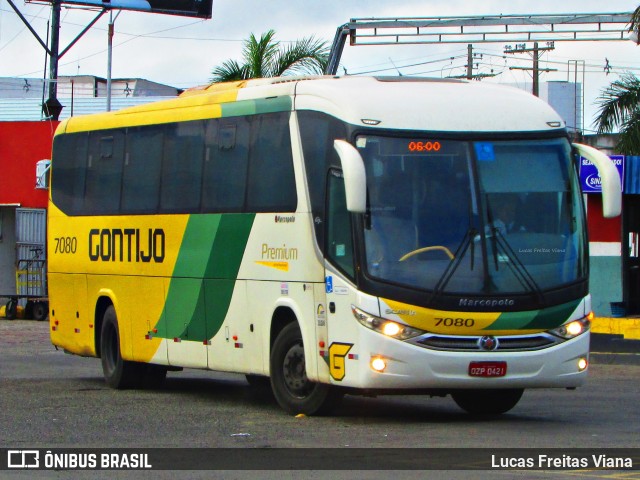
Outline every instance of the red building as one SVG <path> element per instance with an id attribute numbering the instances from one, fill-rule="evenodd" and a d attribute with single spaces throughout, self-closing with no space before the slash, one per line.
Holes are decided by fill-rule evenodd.
<path id="1" fill-rule="evenodd" d="M 16 292 L 16 268 L 20 259 L 33 257 L 35 249 L 40 249 L 39 255 L 45 257 L 46 233 L 46 210 L 49 190 L 37 187 L 36 167 L 39 161 L 51 158 L 52 139 L 58 122 L 40 122 L 0 122 L 0 295 L 12 294 Z"/>

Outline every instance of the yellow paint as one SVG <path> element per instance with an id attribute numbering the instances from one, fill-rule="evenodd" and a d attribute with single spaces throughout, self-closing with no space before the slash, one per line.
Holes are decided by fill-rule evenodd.
<path id="1" fill-rule="evenodd" d="M 89 311 L 87 303 L 87 284 L 85 275 L 77 274 L 63 274 L 49 271 L 50 326 L 52 343 L 61 347 L 70 352 L 85 356 L 96 356 L 95 344 L 96 324 L 93 310 Z"/>
<path id="2" fill-rule="evenodd" d="M 419 307 L 404 303 L 382 298 L 382 317 L 387 318 L 391 315 L 397 315 L 404 322 L 410 326 L 433 333 L 457 335 L 473 335 L 486 334 L 485 329 L 495 322 L 500 315 L 500 312 L 465 312 L 443 311 Z M 491 335 L 526 332 L 521 330 L 515 332 L 495 331 L 491 330 Z M 388 312 L 384 304 L 388 306 L 390 311 Z"/>
<path id="3" fill-rule="evenodd" d="M 640 340 L 640 318 L 620 318 L 598 317 L 592 321 L 591 330 L 593 333 L 608 334 L 621 335 L 628 340 Z"/>
<path id="4" fill-rule="evenodd" d="M 225 92 L 230 90 L 234 90 L 244 88 L 247 84 L 247 80 L 241 80 L 241 81 L 221 83 L 213 83 L 208 85 L 193 87 L 186 90 L 180 95 L 181 98 L 187 96 L 200 95 L 210 93 Z"/>
<path id="5" fill-rule="evenodd" d="M 120 284 L 124 283 L 122 290 L 118 295 L 122 304 L 130 307 L 123 312 L 131 329 L 129 340 L 132 345 L 132 360 L 144 362 L 149 362 L 156 353 L 162 341 L 161 339 L 153 336 L 153 329 L 163 314 L 163 309 L 166 295 L 163 278 L 146 278 L 142 281 L 135 277 L 128 277 Z M 135 308 L 143 298 L 146 305 L 144 309 Z M 150 339 L 146 339 L 146 335 L 151 335 Z"/>
<path id="6" fill-rule="evenodd" d="M 91 216 L 69 218 L 49 201 L 48 264 L 50 278 L 51 334 L 52 342 L 74 353 L 93 356 L 97 353 L 95 347 L 96 328 L 95 307 L 100 296 L 108 296 L 114 305 L 118 318 L 122 356 L 127 360 L 150 361 L 163 341 L 152 336 L 158 321 L 162 322 L 166 293 L 165 280 L 173 274 L 189 215 Z M 146 104 L 113 112 L 76 117 L 62 121 L 55 134 L 60 134 L 183 121 L 217 118 L 222 116 L 222 104 L 236 102 L 240 88 L 246 87 L 246 81 L 212 85 L 187 91 L 179 98 Z M 96 231 L 124 232 L 125 229 L 139 230 L 140 249 L 133 248 L 134 239 L 129 233 L 124 242 L 114 233 L 118 243 L 115 256 L 107 260 L 90 260 L 97 253 L 95 241 L 101 238 L 89 232 Z M 161 229 L 164 236 L 164 258 L 160 261 L 135 261 L 137 251 L 147 254 L 149 233 Z M 269 262 L 271 267 L 288 270 L 287 262 Z M 133 310 L 140 302 L 144 302 L 146 308 Z M 120 259 L 120 250 L 125 241 L 125 254 Z M 103 289 L 104 285 L 109 285 L 108 292 Z M 69 272 L 83 272 L 75 275 Z"/>
<path id="7" fill-rule="evenodd" d="M 116 310 L 121 337 L 120 341 L 123 358 L 127 360 L 149 361 L 155 354 L 161 342 L 159 338 L 145 339 L 162 317 L 166 293 L 163 280 L 171 276 L 174 270 L 189 217 L 185 215 L 75 217 L 69 220 L 51 203 L 48 215 L 55 220 L 49 222 L 49 236 L 48 247 L 50 303 L 52 312 L 51 325 L 57 328 L 51 332 L 52 342 L 74 353 L 96 356 L 94 342 L 95 334 L 95 307 L 99 298 L 104 295 L 110 298 Z M 126 254 L 123 262 L 119 258 L 119 246 L 115 261 L 91 261 L 89 257 L 89 233 L 91 229 L 130 229 L 145 231 L 152 229 L 162 229 L 165 236 L 164 260 L 160 263 L 128 261 Z M 75 252 L 56 252 L 57 239 L 74 238 Z M 143 300 L 145 308 L 134 313 L 131 309 Z M 109 285 L 109 291 L 103 290 L 104 285 Z M 73 275 L 66 272 L 84 272 Z"/>
<path id="8" fill-rule="evenodd" d="M 70 133 L 133 126 L 158 124 L 181 121 L 198 120 L 221 117 L 221 104 L 236 101 L 239 89 L 244 83 L 236 83 L 224 84 L 224 88 L 213 89 L 197 94 L 191 94 L 173 99 L 145 104 L 113 112 L 81 116 L 69 119 L 63 128 L 66 133 Z"/>
<path id="9" fill-rule="evenodd" d="M 255 261 L 255 263 L 264 266 L 287 272 L 289 271 L 289 264 L 288 262 L 276 261 Z"/>
<path id="10" fill-rule="evenodd" d="M 329 353 L 329 365 L 331 377 L 335 380 L 340 381 L 346 376 L 346 363 L 345 358 L 346 356 L 353 346 L 353 344 L 333 343 L 329 347 L 328 351 Z"/>
<path id="11" fill-rule="evenodd" d="M 49 204 L 49 218 L 56 221 L 49 221 L 48 244 L 48 267 L 50 272 L 85 272 L 89 274 L 149 276 L 172 276 L 189 215 L 161 215 L 74 217 L 69 220 L 53 204 Z M 120 244 L 116 245 L 116 261 L 90 261 L 89 252 L 90 231 L 95 229 L 99 230 L 128 229 L 139 229 L 141 242 L 140 249 L 146 253 L 149 230 L 162 229 L 165 237 L 164 259 L 162 263 L 135 261 L 135 254 L 132 262 L 128 260 L 126 243 L 124 253 L 124 261 L 119 260 Z M 74 238 L 75 251 L 71 252 L 67 249 L 61 252 L 60 242 Z M 96 241 L 100 237 L 93 236 L 93 253 L 97 252 Z M 136 245 L 131 245 L 133 252 Z"/>

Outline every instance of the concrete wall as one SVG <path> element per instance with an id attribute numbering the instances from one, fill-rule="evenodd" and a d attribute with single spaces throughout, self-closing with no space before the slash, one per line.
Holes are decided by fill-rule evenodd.
<path id="1" fill-rule="evenodd" d="M 592 297 L 592 308 L 597 317 L 611 317 L 610 302 L 622 302 L 622 277 L 621 279 L 622 265 L 621 256 L 597 256 L 591 255 L 590 260 L 590 290 Z"/>

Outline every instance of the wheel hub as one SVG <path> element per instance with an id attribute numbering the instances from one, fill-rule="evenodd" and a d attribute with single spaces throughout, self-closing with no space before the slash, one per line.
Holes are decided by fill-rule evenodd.
<path id="1" fill-rule="evenodd" d="M 307 378 L 305 366 L 304 351 L 302 344 L 294 344 L 289 350 L 285 356 L 283 366 L 284 381 L 287 388 L 294 395 L 302 397 L 309 393 L 313 385 Z"/>

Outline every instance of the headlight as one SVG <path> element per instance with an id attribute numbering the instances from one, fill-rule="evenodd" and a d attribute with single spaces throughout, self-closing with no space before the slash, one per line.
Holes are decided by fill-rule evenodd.
<path id="1" fill-rule="evenodd" d="M 590 313 L 589 315 L 581 319 L 568 322 L 557 328 L 548 331 L 550 333 L 555 335 L 566 339 L 570 339 L 575 337 L 589 330 L 592 316 Z"/>
<path id="2" fill-rule="evenodd" d="M 400 323 L 374 316 L 366 313 L 352 305 L 352 312 L 359 323 L 368 328 L 389 337 L 404 340 L 424 334 L 426 332 Z"/>

